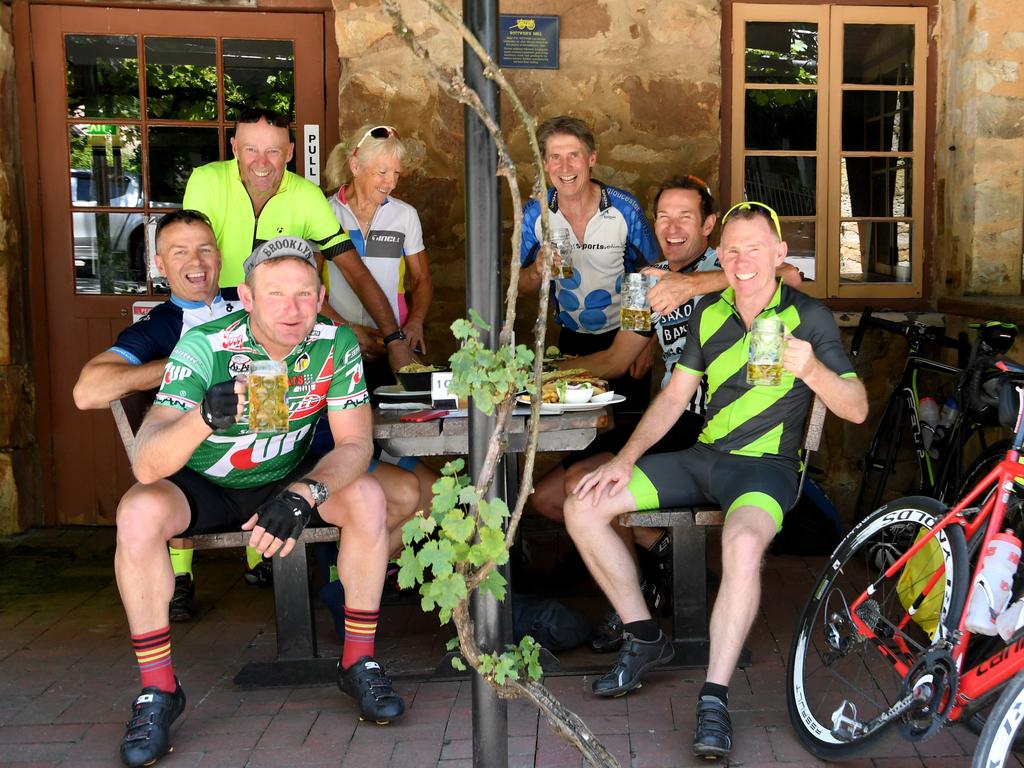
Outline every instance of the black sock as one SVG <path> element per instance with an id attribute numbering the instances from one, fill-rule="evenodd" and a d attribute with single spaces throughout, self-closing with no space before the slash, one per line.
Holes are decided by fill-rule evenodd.
<path id="1" fill-rule="evenodd" d="M 648 553 L 657 561 L 669 560 L 671 557 L 671 537 L 668 530 L 662 530 L 660 536 L 651 546 L 647 548 Z"/>
<path id="2" fill-rule="evenodd" d="M 724 704 L 728 705 L 728 686 L 705 682 L 699 694 L 699 698 L 706 696 L 712 696 L 719 699 Z"/>
<path id="3" fill-rule="evenodd" d="M 638 639 L 644 641 L 653 641 L 658 639 L 661 633 L 660 626 L 652 619 L 625 623 L 622 630 L 631 634 Z"/>

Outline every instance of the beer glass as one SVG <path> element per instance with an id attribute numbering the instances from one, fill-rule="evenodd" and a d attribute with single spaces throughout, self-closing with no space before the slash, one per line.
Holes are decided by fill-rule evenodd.
<path id="1" fill-rule="evenodd" d="M 569 230 L 564 228 L 559 228 L 551 230 L 551 243 L 559 257 L 560 263 L 560 267 L 555 269 L 554 273 L 554 277 L 559 278 L 572 278 L 574 275 L 572 259 L 573 248 Z"/>
<path id="2" fill-rule="evenodd" d="M 651 310 L 647 298 L 648 280 L 645 276 L 638 273 L 624 274 L 621 288 L 620 321 L 620 329 L 625 330 L 647 332 L 651 330 Z"/>
<path id="3" fill-rule="evenodd" d="M 751 330 L 749 352 L 746 376 L 747 383 L 754 385 L 777 385 L 781 383 L 783 370 L 784 330 L 782 322 L 776 317 L 769 318 L 755 318 Z"/>
<path id="4" fill-rule="evenodd" d="M 288 417 L 287 396 L 288 380 L 286 364 L 281 361 L 267 360 L 250 362 L 248 377 L 248 404 L 249 408 L 248 425 L 249 432 L 268 433 L 288 433 Z"/>

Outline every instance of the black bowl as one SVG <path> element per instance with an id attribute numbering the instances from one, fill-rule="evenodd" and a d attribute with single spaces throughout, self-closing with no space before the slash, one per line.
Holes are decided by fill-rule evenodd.
<path id="1" fill-rule="evenodd" d="M 431 377 L 433 372 L 440 372 L 447 369 L 439 368 L 435 371 L 408 373 L 396 372 L 396 376 L 399 382 L 404 389 L 409 392 L 418 391 L 431 391 Z"/>

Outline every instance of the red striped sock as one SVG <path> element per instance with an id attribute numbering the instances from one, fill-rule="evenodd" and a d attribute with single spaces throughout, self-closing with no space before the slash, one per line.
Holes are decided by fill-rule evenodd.
<path id="1" fill-rule="evenodd" d="M 174 692 L 176 687 L 170 652 L 170 625 L 164 628 L 146 633 L 130 636 L 139 666 L 141 678 L 141 687 L 156 687 L 163 691 Z"/>
<path id="2" fill-rule="evenodd" d="M 344 611 L 345 638 L 341 665 L 344 670 L 364 656 L 373 656 L 374 652 L 375 634 L 380 611 L 369 611 L 354 609 L 345 606 Z"/>

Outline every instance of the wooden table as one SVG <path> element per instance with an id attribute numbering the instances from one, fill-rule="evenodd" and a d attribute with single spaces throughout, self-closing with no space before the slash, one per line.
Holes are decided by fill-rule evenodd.
<path id="1" fill-rule="evenodd" d="M 461 455 L 468 453 L 468 418 L 448 418 L 425 422 L 403 422 L 399 420 L 403 412 L 395 410 L 381 410 L 374 409 L 373 437 L 389 453 L 395 456 Z M 610 406 L 598 410 L 569 412 L 558 415 L 545 415 L 540 417 L 538 452 L 561 452 L 579 450 L 590 444 L 598 432 L 611 425 Z M 510 420 L 506 453 L 521 453 L 526 449 L 530 419 L 525 416 L 513 416 Z"/>

